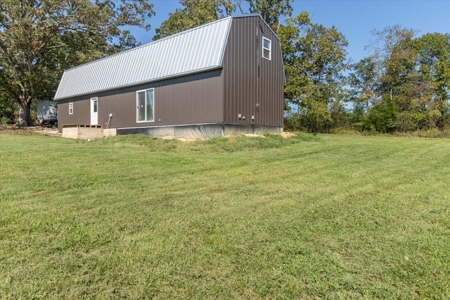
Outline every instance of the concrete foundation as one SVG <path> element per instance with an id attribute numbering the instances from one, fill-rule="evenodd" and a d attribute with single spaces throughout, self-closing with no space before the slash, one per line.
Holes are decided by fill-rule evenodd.
<path id="1" fill-rule="evenodd" d="M 197 139 L 196 138 L 202 139 L 232 135 L 245 134 L 260 134 L 266 132 L 273 134 L 280 134 L 284 131 L 282 127 L 275 127 L 255 125 L 220 124 L 201 124 L 197 125 L 166 126 L 164 126 L 129 128 L 117 128 L 117 135 L 132 134 L 143 134 L 155 137 L 167 137 Z"/>
<path id="2" fill-rule="evenodd" d="M 116 136 L 117 135 L 117 131 L 116 128 L 112 128 L 108 129 L 104 129 L 103 131 L 103 135 L 106 137 L 112 136 Z"/>
<path id="3" fill-rule="evenodd" d="M 103 129 L 99 126 L 93 126 L 73 125 L 64 125 L 63 129 L 62 130 L 62 137 L 66 138 L 77 139 L 85 139 L 83 140 L 101 138 L 104 136 Z"/>

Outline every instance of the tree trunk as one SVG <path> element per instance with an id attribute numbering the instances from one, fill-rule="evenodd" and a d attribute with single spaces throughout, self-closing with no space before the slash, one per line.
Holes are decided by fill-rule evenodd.
<path id="1" fill-rule="evenodd" d="M 32 126 L 33 124 L 30 113 L 30 103 L 28 103 L 20 102 L 19 105 L 18 117 L 17 121 L 17 125 L 22 126 Z"/>

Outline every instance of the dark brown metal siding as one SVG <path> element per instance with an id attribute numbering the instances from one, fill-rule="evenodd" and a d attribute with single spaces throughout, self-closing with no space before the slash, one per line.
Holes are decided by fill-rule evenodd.
<path id="1" fill-rule="evenodd" d="M 284 87 L 284 74 L 280 43 L 272 32 L 259 17 L 255 16 L 234 18 L 231 27 L 223 64 L 225 94 L 224 95 L 224 117 L 225 123 L 238 124 L 251 124 L 273 126 L 283 125 L 283 119 L 284 107 L 283 103 Z M 271 60 L 263 59 L 262 54 L 262 36 L 270 39 L 272 43 Z M 245 120 L 237 118 L 240 113 Z M 252 122 L 252 115 L 256 117 Z"/>
<path id="2" fill-rule="evenodd" d="M 142 85 L 94 94 L 59 101 L 58 110 L 59 118 L 58 122 L 60 132 L 63 125 L 90 125 L 90 99 L 98 96 L 98 124 L 105 128 L 109 113 L 113 113 L 109 128 L 142 127 L 210 123 L 223 123 L 223 84 L 222 69 L 207 72 L 190 75 Z M 136 91 L 142 90 L 154 88 L 155 122 L 136 123 Z M 71 101 L 74 105 L 74 115 L 68 115 L 68 105 Z"/>

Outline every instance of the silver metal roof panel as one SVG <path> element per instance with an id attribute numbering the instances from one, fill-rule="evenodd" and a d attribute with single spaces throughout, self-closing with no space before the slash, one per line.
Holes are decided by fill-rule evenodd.
<path id="1" fill-rule="evenodd" d="M 232 16 L 197 27 L 136 48 L 94 61 L 65 71 L 59 85 L 54 99 L 57 100 L 135 85 L 198 72 L 221 67 L 224 53 L 232 20 Z"/>

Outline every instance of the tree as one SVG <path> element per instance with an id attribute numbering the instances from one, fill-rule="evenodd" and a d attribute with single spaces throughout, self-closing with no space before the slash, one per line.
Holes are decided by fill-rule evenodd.
<path id="1" fill-rule="evenodd" d="M 418 54 L 417 68 L 423 80 L 428 82 L 432 89 L 433 93 L 430 97 L 432 107 L 429 108 L 438 119 L 435 125 L 440 128 L 444 127 L 446 123 L 445 121 L 446 117 L 449 112 L 450 74 L 450 34 L 428 33 L 421 37 L 417 38 L 413 41 L 413 47 Z"/>
<path id="2" fill-rule="evenodd" d="M 389 133 L 394 132 L 397 127 L 398 108 L 394 101 L 389 97 L 391 95 L 385 94 L 382 100 L 372 107 L 367 115 L 364 119 L 362 124 L 362 129 L 368 131 L 374 131 L 384 133 Z"/>
<path id="3" fill-rule="evenodd" d="M 354 104 L 354 109 L 355 113 L 360 113 L 360 117 L 368 113 L 371 105 L 373 105 L 377 98 L 376 88 L 377 90 L 376 64 L 373 57 L 369 56 L 360 60 L 359 62 L 351 66 L 352 71 L 349 75 L 349 84 L 351 88 L 350 93 L 349 101 Z"/>
<path id="4" fill-rule="evenodd" d="M 378 100 L 372 108 L 376 113 L 370 113 L 370 121 L 373 125 L 376 118 L 381 118 L 377 124 L 376 129 L 385 132 L 389 132 L 395 129 L 405 132 L 429 127 L 429 106 L 432 93 L 432 89 L 431 82 L 427 76 L 422 76 L 417 66 L 418 54 L 413 45 L 416 30 L 403 28 L 399 25 L 395 25 L 380 31 L 374 30 L 372 33 L 376 39 L 372 45 L 373 51 L 372 56 L 376 65 L 377 75 L 377 89 L 376 89 Z M 389 117 L 389 129 L 380 125 L 380 122 L 385 122 L 386 114 L 380 112 L 386 112 L 387 107 L 392 112 L 396 109 L 395 116 Z M 395 128 L 393 126 L 392 120 L 396 121 Z M 385 102 L 389 99 L 389 103 Z"/>
<path id="5" fill-rule="evenodd" d="M 8 95 L 4 93 L 0 93 L 0 125 L 2 125 L 6 123 L 12 122 L 14 118 L 14 112 L 16 108 L 15 102 L 11 100 L 11 99 Z"/>
<path id="6" fill-rule="evenodd" d="M 180 0 L 180 4 L 184 7 L 178 9 L 173 13 L 170 14 L 168 19 L 162 22 L 161 26 L 155 30 L 156 34 L 154 35 L 153 40 L 157 40 L 185 30 L 199 26 L 231 15 L 236 10 L 236 5 L 231 2 L 233 1 L 225 0 Z"/>
<path id="7" fill-rule="evenodd" d="M 238 9 L 241 14 L 252 13 L 260 14 L 262 17 L 275 32 L 278 32 L 281 26 L 279 19 L 283 16 L 291 16 L 292 8 L 290 4 L 291 0 L 180 0 L 181 8 L 170 14 L 168 19 L 164 21 L 160 27 L 155 30 L 156 33 L 152 40 L 157 40 L 182 31 L 192 28 L 229 16 Z M 244 7 L 244 2 L 248 3 L 249 9 L 247 12 Z"/>
<path id="8" fill-rule="evenodd" d="M 281 26 L 280 19 L 282 17 L 291 17 L 293 9 L 290 4 L 291 0 L 247 0 L 249 5 L 249 9 L 250 13 L 255 13 L 260 14 L 269 26 L 270 26 L 277 34 Z"/>
<path id="9" fill-rule="evenodd" d="M 280 28 L 280 34 L 282 41 L 287 79 L 287 85 L 285 89 L 285 98 L 289 99 L 290 103 L 297 106 L 299 114 L 303 115 L 304 125 L 310 131 L 324 130 L 332 125 L 331 106 L 335 101 L 340 101 L 343 95 L 342 87 L 344 78 L 342 72 L 348 68 L 347 55 L 345 48 L 348 44 L 346 38 L 335 27 L 327 28 L 319 24 L 315 24 L 311 22 L 307 13 L 303 12 L 294 18 L 287 18 L 285 26 Z M 339 105 L 335 103 L 334 108 L 340 110 Z"/>
<path id="10" fill-rule="evenodd" d="M 416 31 L 412 29 L 403 28 L 399 25 L 388 27 L 380 31 L 375 30 L 371 33 L 377 38 L 371 46 L 374 52 L 372 56 L 377 65 L 379 80 L 379 94 L 383 95 L 388 94 L 391 100 L 400 94 L 403 84 L 409 79 L 408 76 L 411 72 L 415 71 L 414 67 L 417 59 L 417 53 L 412 47 L 412 41 Z M 398 103 L 401 108 L 408 107 L 408 103 Z"/>
<path id="11" fill-rule="evenodd" d="M 19 105 L 19 125 L 28 125 L 32 123 L 30 116 L 30 106 L 33 101 L 52 98 L 56 90 L 57 81 L 64 69 L 125 49 L 136 46 L 137 42 L 128 30 L 122 28 L 127 25 L 143 27 L 149 29 L 150 25 L 146 23 L 147 18 L 154 14 L 153 6 L 145 0 L 98 0 L 94 1 L 86 0 L 3 0 L 0 4 L 0 93 L 5 93 Z"/>
<path id="12" fill-rule="evenodd" d="M 444 128 L 449 110 L 449 97 L 448 88 L 450 81 L 450 38 L 448 34 L 427 34 L 418 38 L 413 38 L 417 31 L 396 26 L 388 27 L 381 31 L 373 31 L 377 41 L 371 45 L 374 51 L 372 55 L 376 65 L 377 96 L 380 100 L 375 104 L 379 104 L 387 99 L 394 103 L 397 110 L 396 119 L 396 129 L 402 131 L 412 131 L 420 129 Z M 371 119 L 382 114 L 372 114 Z M 385 103 L 383 107 L 391 107 L 389 103 Z"/>

